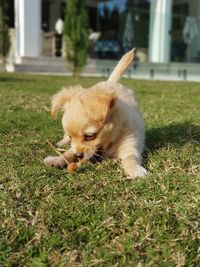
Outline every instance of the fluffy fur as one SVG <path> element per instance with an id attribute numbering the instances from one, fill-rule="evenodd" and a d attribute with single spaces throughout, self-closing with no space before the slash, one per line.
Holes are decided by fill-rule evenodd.
<path id="1" fill-rule="evenodd" d="M 72 147 L 61 156 L 55 157 L 47 157 L 44 161 L 45 165 L 51 167 L 64 167 L 67 162 L 72 162 L 76 156 L 86 160 L 92 158 L 96 153 L 100 151 L 103 157 L 121 158 L 122 166 L 126 175 L 133 178 L 137 177 L 141 177 L 145 175 L 147 171 L 141 166 L 142 159 L 141 155 L 144 147 L 144 125 L 142 117 L 132 91 L 117 82 L 132 61 L 134 56 L 134 50 L 132 50 L 124 55 L 117 65 L 107 81 L 101 82 L 89 89 L 85 89 L 80 86 L 71 87 L 67 89 L 65 88 L 52 97 L 51 115 L 55 118 L 59 109 L 63 107 L 64 111 L 62 119 L 62 123 L 64 131 L 64 138 L 57 144 L 60 146 L 70 143 Z"/>

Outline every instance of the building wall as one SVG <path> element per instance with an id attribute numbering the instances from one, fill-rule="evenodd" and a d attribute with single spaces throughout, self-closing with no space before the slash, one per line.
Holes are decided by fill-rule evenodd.
<path id="1" fill-rule="evenodd" d="M 200 19 L 200 1 L 198 0 L 174 0 L 174 4 L 183 4 L 188 3 L 189 7 L 189 14 L 190 16 L 199 17 Z"/>
<path id="2" fill-rule="evenodd" d="M 191 30 L 192 34 L 198 30 L 198 34 L 197 32 L 193 38 L 192 38 L 190 43 L 187 43 L 187 53 L 186 60 L 190 62 L 199 62 L 200 60 L 200 1 L 198 0 L 174 0 L 174 4 L 183 4 L 187 3 L 189 7 L 189 9 L 188 16 L 194 18 L 195 24 L 195 26 Z M 185 20 L 186 22 L 186 17 Z"/>
<path id="3" fill-rule="evenodd" d="M 150 0 L 144 0 L 137 1 L 129 0 L 103 0 L 97 1 L 87 0 L 87 7 L 90 7 L 89 12 L 92 16 L 90 28 L 96 23 L 95 27 L 93 27 L 91 36 L 90 57 L 114 59 L 119 57 L 124 53 L 126 49 L 130 49 L 130 47 L 136 46 L 138 51 L 138 57 L 139 61 L 147 61 L 148 59 L 149 48 L 148 41 L 150 38 L 149 26 L 150 16 Z M 182 56 L 178 57 L 176 56 L 180 50 L 179 43 L 176 45 L 174 61 L 186 61 L 193 62 L 195 61 L 200 62 L 200 0 L 173 0 L 173 5 L 180 5 L 188 3 L 189 8 L 188 15 L 197 19 L 199 27 L 199 32 L 188 44 L 184 44 L 183 32 L 184 24 L 186 17 L 183 16 L 182 23 L 178 30 L 179 32 L 178 41 L 187 47 L 185 52 L 186 56 Z M 52 53 L 49 52 L 47 56 L 51 54 L 54 55 L 53 49 L 54 39 L 55 23 L 61 15 L 61 6 L 66 4 L 66 0 L 55 0 L 53 1 L 49 1 L 49 24 L 48 31 L 51 32 L 51 36 L 48 35 L 45 42 L 51 45 Z M 111 46 L 110 52 L 104 53 L 106 47 L 103 47 L 104 51 L 100 49 L 104 46 Z M 172 38 L 171 51 L 174 45 L 174 44 L 175 38 Z M 97 45 L 97 42 L 102 40 L 106 42 L 99 42 L 99 49 Z M 128 48 L 125 47 L 124 43 L 130 44 Z M 46 36 L 47 32 L 43 31 L 43 36 Z M 41 23 L 39 28 L 36 31 L 41 31 Z M 50 36 L 52 40 L 50 44 L 49 40 Z M 27 21 L 31 18 L 28 16 Z M 180 12 L 178 16 L 182 16 Z M 172 14 L 173 18 L 176 14 Z M 125 35 L 125 28 L 127 33 Z M 118 52 L 113 53 L 114 50 Z M 40 22 L 38 19 L 38 25 Z M 173 25 L 172 27 L 172 33 L 173 31 Z"/>
<path id="4" fill-rule="evenodd" d="M 54 4 L 50 4 L 50 19 L 51 17 L 50 22 L 50 31 L 54 31 L 55 25 L 56 22 L 59 17 L 60 19 L 61 7 L 61 3 L 65 3 L 66 1 L 61 0 L 57 0 L 52 3 Z"/>
<path id="5" fill-rule="evenodd" d="M 145 25 L 148 26 L 149 22 L 149 17 L 141 12 L 150 12 L 147 7 L 142 6 L 141 3 L 137 6 L 134 1 L 130 1 L 129 7 L 130 9 L 130 14 L 132 14 L 134 33 L 134 46 L 137 46 L 139 59 L 143 61 L 147 60 L 148 56 L 148 46 L 142 45 L 143 42 L 145 45 L 145 39 L 147 40 L 149 34 L 148 29 L 144 30 Z M 196 36 L 192 39 L 191 44 L 185 44 L 183 36 L 184 21 L 186 18 L 184 17 L 182 21 L 183 25 L 178 31 L 179 41 L 178 41 L 172 37 L 171 46 L 171 52 L 174 52 L 171 59 L 175 61 L 195 61 L 198 57 L 199 51 L 200 35 Z M 117 29 L 118 26 L 113 28 L 110 32 L 105 30 L 103 25 L 100 23 L 104 23 L 102 17 L 94 15 L 92 19 L 92 25 L 89 26 L 94 30 L 99 32 L 101 36 L 100 38 L 111 38 L 111 31 L 115 31 L 115 35 L 114 39 L 119 38 L 124 29 L 120 25 L 123 20 L 120 19 L 124 16 L 122 12 L 119 17 L 118 14 L 118 20 L 115 25 L 119 24 L 119 29 Z M 61 15 L 61 5 L 65 6 L 66 0 L 56 0 L 51 3 L 49 7 L 49 31 L 54 33 L 55 29 L 55 24 L 57 20 Z M 200 1 L 192 0 L 173 0 L 173 5 L 180 5 L 188 3 L 189 8 L 188 13 L 189 16 L 196 17 L 200 18 Z M 109 6 L 109 3 L 115 4 L 119 5 L 119 1 L 95 1 L 87 0 L 87 6 L 92 7 L 97 10 L 101 6 Z M 134 10 L 134 7 L 139 8 L 138 22 L 135 20 L 137 16 Z M 180 53 L 180 50 L 177 44 L 180 43 L 180 46 L 185 46 L 185 52 Z M 114 22 L 107 22 L 105 27 L 109 28 L 109 24 Z M 137 30 L 141 28 L 141 34 L 137 34 Z M 173 24 L 172 26 L 172 32 L 176 30 L 175 34 L 177 34 L 177 29 L 173 29 Z M 147 4 L 149 1 L 142 1 Z M 122 0 L 121 3 L 123 2 L 126 3 L 126 1 Z M 172 16 L 176 16 L 176 14 L 172 14 Z M 94 42 L 90 47 L 94 46 Z M 92 12 L 94 10 L 89 10 Z M 96 23 L 94 27 L 94 22 Z M 91 54 L 94 56 L 94 53 Z"/>

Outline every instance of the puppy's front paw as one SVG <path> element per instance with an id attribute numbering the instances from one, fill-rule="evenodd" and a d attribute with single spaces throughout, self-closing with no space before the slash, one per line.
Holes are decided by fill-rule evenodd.
<path id="1" fill-rule="evenodd" d="M 143 177 L 147 174 L 147 170 L 140 165 L 133 157 L 128 157 L 122 160 L 122 165 L 124 169 L 125 173 L 128 177 L 132 179 L 138 177 Z"/>
<path id="2" fill-rule="evenodd" d="M 44 164 L 48 167 L 62 168 L 66 166 L 67 164 L 63 157 L 61 156 L 49 156 L 44 159 Z"/>
<path id="3" fill-rule="evenodd" d="M 147 170 L 143 167 L 140 165 L 136 165 L 134 169 L 133 176 L 132 177 L 134 178 L 139 177 L 143 177 L 147 174 Z"/>

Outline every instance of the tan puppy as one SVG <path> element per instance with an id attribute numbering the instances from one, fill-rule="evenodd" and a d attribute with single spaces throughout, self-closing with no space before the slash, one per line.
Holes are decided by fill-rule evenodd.
<path id="1" fill-rule="evenodd" d="M 51 115 L 55 118 L 59 109 L 63 107 L 64 111 L 62 122 L 64 130 L 64 138 L 57 144 L 61 146 L 70 143 L 72 147 L 61 156 L 53 157 L 52 156 L 45 158 L 44 162 L 46 166 L 53 167 L 64 167 L 67 162 L 73 162 L 74 158 L 89 159 L 100 152 L 103 157 L 109 157 L 120 158 L 126 175 L 133 178 L 144 176 L 147 172 L 141 165 L 142 158 L 141 156 L 144 146 L 144 125 L 142 117 L 132 91 L 126 88 L 117 82 L 125 71 L 132 61 L 134 56 L 134 50 L 132 50 L 124 55 L 117 65 L 107 81 L 101 82 L 88 89 L 84 89 L 80 86 L 77 86 L 62 90 L 52 97 Z"/>

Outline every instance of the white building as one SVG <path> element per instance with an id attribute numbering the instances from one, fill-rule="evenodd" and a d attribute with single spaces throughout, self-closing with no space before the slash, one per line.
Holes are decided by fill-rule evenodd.
<path id="1" fill-rule="evenodd" d="M 89 16 L 89 22 L 91 30 L 90 41 L 90 57 L 103 60 L 107 59 L 111 60 L 117 58 L 127 50 L 133 46 L 137 47 L 138 53 L 138 62 L 155 63 L 160 63 L 167 64 L 172 62 L 181 64 L 181 62 L 200 63 L 200 0 L 110 0 L 96 1 L 88 0 L 86 6 Z M 66 4 L 66 0 L 14 0 L 14 11 L 15 39 L 13 51 L 14 51 L 14 61 L 20 63 L 25 58 L 40 58 L 55 57 L 55 40 L 54 36 L 55 30 L 55 24 L 58 18 L 64 18 L 64 11 Z"/>

